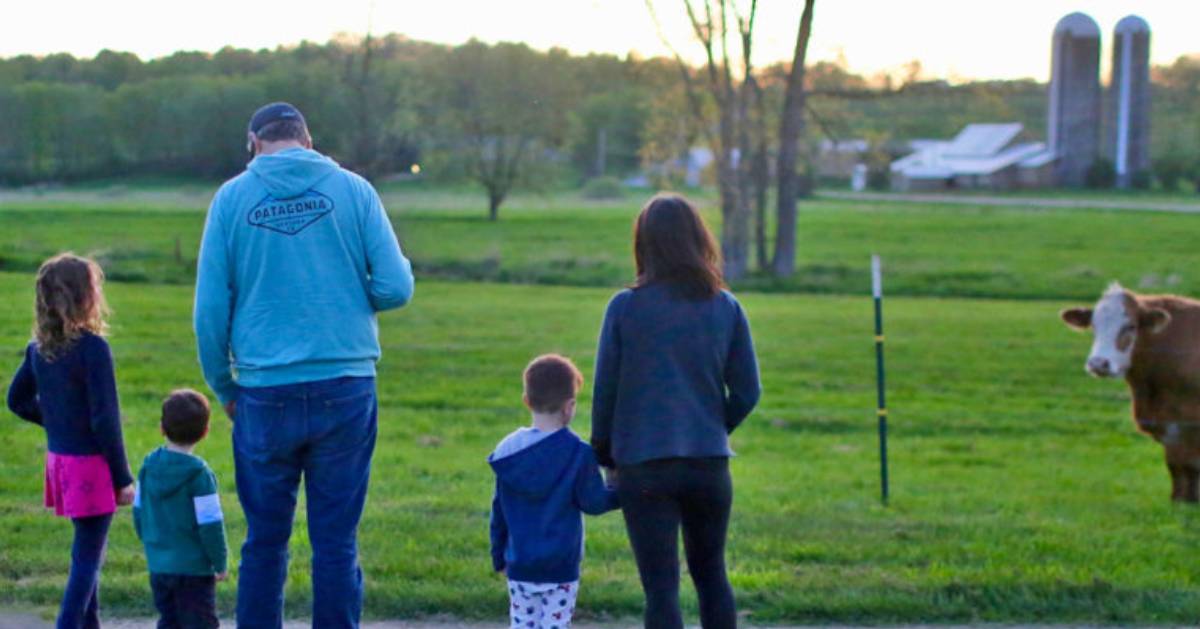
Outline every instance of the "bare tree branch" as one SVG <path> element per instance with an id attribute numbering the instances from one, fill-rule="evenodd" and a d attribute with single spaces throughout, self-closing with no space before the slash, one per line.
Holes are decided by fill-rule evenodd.
<path id="1" fill-rule="evenodd" d="M 836 143 L 840 141 L 838 137 L 834 132 L 831 127 L 809 102 L 805 102 L 805 109 L 809 114 L 822 132 L 830 141 Z"/>
<path id="2" fill-rule="evenodd" d="M 728 27 L 727 29 L 728 4 L 730 0 L 718 0 L 720 9 L 720 38 L 723 66 L 723 74 L 724 84 L 727 94 L 732 96 L 734 91 L 732 73 L 732 65 L 729 53 L 728 44 Z"/>
<path id="3" fill-rule="evenodd" d="M 685 96 L 689 105 L 690 112 L 710 144 L 713 144 L 715 140 L 712 129 L 705 119 L 702 102 L 697 91 L 690 67 L 683 59 L 679 52 L 666 36 L 653 4 L 653 0 L 644 0 L 647 8 L 656 27 L 656 31 L 660 40 L 671 51 L 681 75 L 681 78 L 685 88 Z"/>
<path id="4" fill-rule="evenodd" d="M 710 86 L 714 96 L 718 101 L 718 105 L 723 108 L 726 101 L 724 93 L 720 88 L 720 83 L 712 40 L 714 27 L 712 16 L 711 5 L 708 0 L 705 0 L 705 11 L 707 22 L 701 23 L 690 0 L 683 0 L 685 6 L 694 31 L 704 49 L 706 57 L 706 65 Z"/>

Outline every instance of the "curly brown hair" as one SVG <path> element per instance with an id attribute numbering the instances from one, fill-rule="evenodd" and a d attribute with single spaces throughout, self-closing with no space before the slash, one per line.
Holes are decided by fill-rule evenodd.
<path id="1" fill-rule="evenodd" d="M 71 347 L 85 331 L 102 336 L 107 330 L 106 318 L 109 311 L 101 289 L 104 279 L 103 271 L 95 261 L 67 252 L 53 257 L 42 264 L 37 273 L 34 335 L 39 353 L 48 360 L 52 360 Z"/>

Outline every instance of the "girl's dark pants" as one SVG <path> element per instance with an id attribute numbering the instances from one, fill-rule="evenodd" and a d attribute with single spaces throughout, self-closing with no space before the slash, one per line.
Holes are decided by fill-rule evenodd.
<path id="1" fill-rule="evenodd" d="M 646 598 L 645 625 L 646 629 L 680 629 L 684 626 L 679 605 L 680 568 L 678 554 L 678 540 L 681 527 L 688 567 L 698 595 L 702 628 L 707 629 L 731 629 L 736 627 L 736 610 L 733 592 L 726 574 L 724 550 L 732 500 L 732 485 L 726 458 L 673 458 L 619 467 L 618 494 Z"/>
<path id="2" fill-rule="evenodd" d="M 108 531 L 113 518 L 112 514 L 71 519 L 75 530 L 71 556 L 72 560 L 67 585 L 64 593 L 57 622 L 57 629 L 92 629 L 100 627 L 99 616 L 98 589 Z"/>

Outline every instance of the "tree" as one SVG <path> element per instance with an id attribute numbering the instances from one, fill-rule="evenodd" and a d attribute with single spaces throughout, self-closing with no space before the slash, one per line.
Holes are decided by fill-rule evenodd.
<path id="1" fill-rule="evenodd" d="M 805 63 L 813 16 L 814 0 L 806 0 L 798 31 L 791 69 L 788 75 L 780 127 L 780 146 L 777 161 L 777 230 L 772 268 L 776 276 L 789 276 L 795 271 L 797 216 L 797 200 L 799 185 L 797 162 L 801 140 L 804 134 L 805 86 Z"/>
<path id="2" fill-rule="evenodd" d="M 646 100 L 639 91 L 618 85 L 612 89 L 601 91 L 585 98 L 569 116 L 570 130 L 570 146 L 576 169 L 588 177 L 598 177 L 611 174 L 623 175 L 636 170 L 639 164 L 638 154 L 647 117 Z"/>
<path id="3" fill-rule="evenodd" d="M 569 91 L 570 74 L 561 66 L 565 53 L 556 50 L 542 55 L 523 44 L 498 44 L 492 47 L 474 40 L 444 53 L 429 79 L 435 86 L 434 103 L 427 113 L 434 121 L 440 148 L 461 162 L 469 176 L 484 187 L 488 198 L 489 220 L 497 220 L 500 206 L 531 167 L 550 158 L 549 153 L 561 147 L 565 129 L 566 95 Z"/>
<path id="4" fill-rule="evenodd" d="M 126 52 L 117 52 L 107 49 L 99 51 L 96 57 L 82 66 L 81 72 L 85 80 L 110 91 L 115 89 L 122 84 L 138 80 L 143 66 L 141 61 L 136 55 Z"/>
<path id="5" fill-rule="evenodd" d="M 685 170 L 690 150 L 705 133 L 703 127 L 707 125 L 708 115 L 680 115 L 679 111 L 688 111 L 691 105 L 682 85 L 677 82 L 664 82 L 664 88 L 658 90 L 655 97 L 647 103 L 647 119 L 643 130 L 639 152 L 642 167 L 652 185 L 660 189 L 681 187 L 684 183 Z"/>
<path id="6" fill-rule="evenodd" d="M 748 270 L 750 224 L 753 183 L 751 170 L 753 165 L 749 110 L 753 94 L 752 44 L 758 0 L 751 0 L 748 12 L 744 16 L 733 0 L 703 0 L 702 12 L 690 0 L 682 0 L 696 40 L 704 50 L 705 63 L 701 70 L 706 94 L 715 104 L 717 119 L 716 134 L 707 124 L 703 127 L 715 157 L 722 218 L 721 241 L 725 276 L 732 281 L 743 277 Z M 675 57 L 694 117 L 703 117 L 703 109 L 696 78 L 680 54 L 663 35 L 660 25 L 659 32 Z M 740 76 L 735 77 L 735 53 L 730 53 L 731 17 L 740 49 Z M 646 0 L 647 7 L 657 24 L 658 20 L 652 0 Z"/>

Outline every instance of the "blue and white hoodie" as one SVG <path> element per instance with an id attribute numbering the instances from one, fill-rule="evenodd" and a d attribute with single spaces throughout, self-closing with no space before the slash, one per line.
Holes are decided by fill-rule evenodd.
<path id="1" fill-rule="evenodd" d="M 532 428 L 522 428 L 506 437 L 488 458 L 496 477 L 490 527 L 493 569 L 506 571 L 508 580 L 535 583 L 569 583 L 579 579 L 583 544 L 583 513 L 598 515 L 619 507 L 615 492 L 605 486 L 592 448 L 567 428 L 548 433 Z"/>

